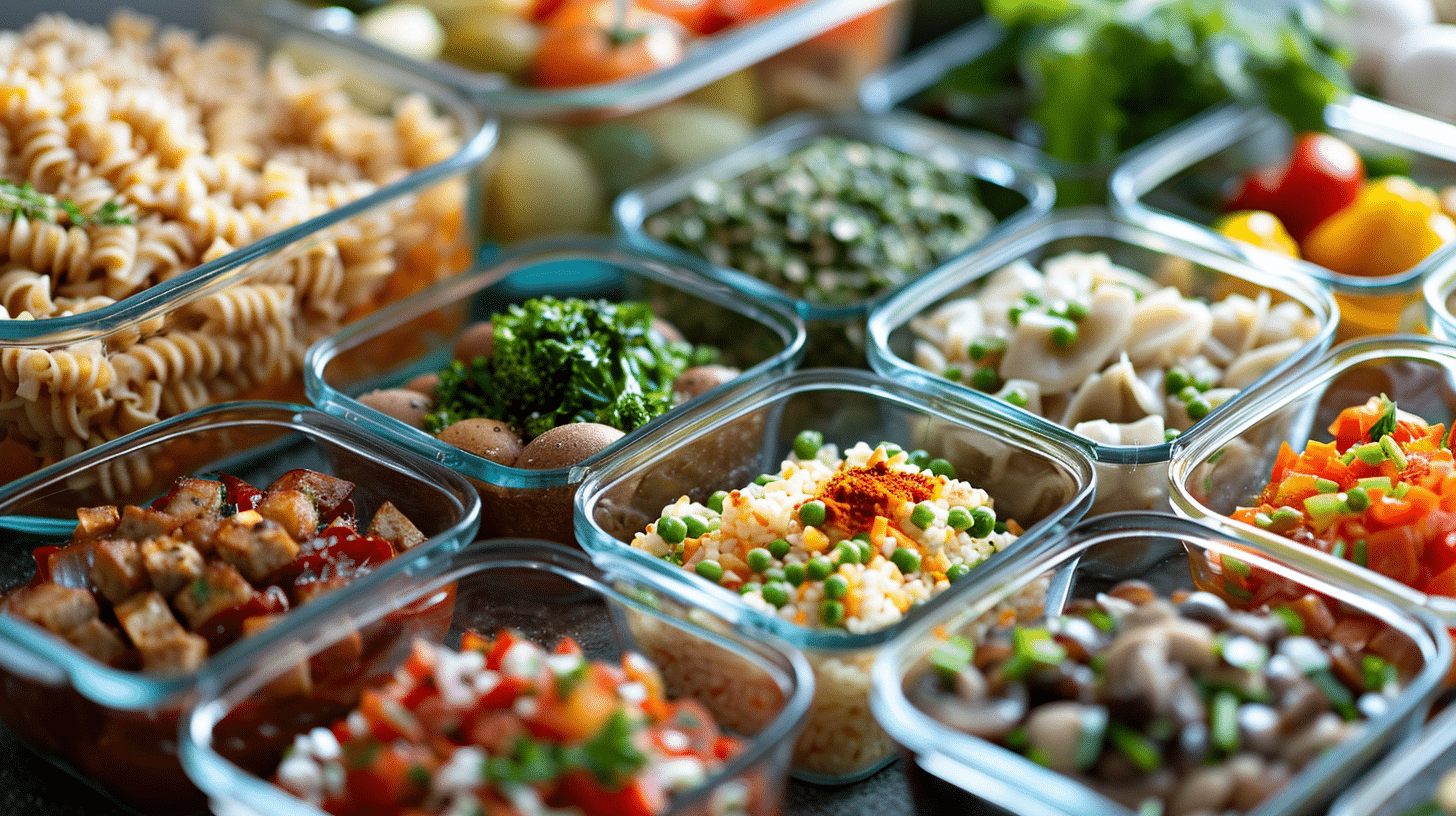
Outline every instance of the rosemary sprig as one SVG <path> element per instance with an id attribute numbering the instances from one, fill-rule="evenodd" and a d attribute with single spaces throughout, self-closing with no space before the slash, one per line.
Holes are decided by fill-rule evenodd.
<path id="1" fill-rule="evenodd" d="M 66 215 L 71 225 L 82 227 L 126 225 L 133 223 L 132 217 L 123 211 L 120 202 L 113 200 L 106 202 L 91 215 L 85 214 L 75 202 L 55 197 L 37 190 L 28 182 L 21 184 L 5 179 L 0 179 L 0 216 L 21 215 L 30 220 L 54 221 L 58 211 Z"/>

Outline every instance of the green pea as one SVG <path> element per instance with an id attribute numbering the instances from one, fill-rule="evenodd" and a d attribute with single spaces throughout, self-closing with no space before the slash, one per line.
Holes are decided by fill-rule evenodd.
<path id="1" fill-rule="evenodd" d="M 662 516 L 656 524 L 656 531 L 663 540 L 670 544 L 678 544 L 683 542 L 687 536 L 689 530 L 683 520 L 673 516 Z"/>
<path id="2" fill-rule="evenodd" d="M 837 544 L 830 558 L 838 564 L 855 564 L 859 563 L 859 551 L 858 546 L 848 541 Z"/>
<path id="3" fill-rule="evenodd" d="M 922 469 L 928 467 L 931 458 L 928 452 L 923 449 L 917 449 L 910 452 L 907 461 L 911 464 Z"/>
<path id="4" fill-rule="evenodd" d="M 842 624 L 844 620 L 845 612 L 844 606 L 842 602 L 834 600 L 823 600 L 820 605 L 820 618 L 823 624 L 830 626 L 838 626 Z"/>
<path id="5" fill-rule="evenodd" d="M 764 585 L 761 590 L 761 594 L 765 601 L 777 608 L 781 608 L 789 602 L 789 593 L 788 588 L 783 582 L 771 582 Z"/>
<path id="6" fill-rule="evenodd" d="M 774 564 L 774 558 L 768 549 L 761 547 L 752 548 L 747 554 L 746 561 L 750 569 L 759 573 L 763 572 Z"/>
<path id="7" fill-rule="evenodd" d="M 948 513 L 947 519 L 947 523 L 953 530 L 962 531 L 969 529 L 974 525 L 974 519 L 970 511 L 963 507 L 957 506 L 951 508 Z"/>
<path id="8" fill-rule="evenodd" d="M 808 562 L 806 569 L 809 579 L 817 581 L 821 581 L 835 572 L 835 566 L 831 560 L 826 556 L 822 555 L 817 555 Z"/>
<path id="9" fill-rule="evenodd" d="M 921 562 L 921 558 L 919 554 L 912 550 L 902 547 L 895 550 L 892 555 L 890 561 L 904 574 L 914 573 L 920 569 Z"/>
<path id="10" fill-rule="evenodd" d="M 1029 404 L 1029 400 L 1026 394 L 1020 389 L 1013 389 L 1005 393 L 1004 398 L 1007 403 L 1019 408 L 1027 408 Z"/>
<path id="11" fill-rule="evenodd" d="M 793 450 L 796 456 L 803 460 L 811 459 L 815 457 L 824 444 L 824 438 L 822 433 L 814 430 L 803 430 L 793 440 Z"/>
<path id="12" fill-rule="evenodd" d="M 958 367 L 951 366 L 943 370 L 942 375 L 944 378 L 953 382 L 959 382 L 962 377 L 962 370 Z"/>
<path id="13" fill-rule="evenodd" d="M 710 510 L 721 514 L 723 511 L 724 502 L 729 494 L 727 491 L 719 490 L 712 493 L 707 500 L 706 505 Z"/>
<path id="14" fill-rule="evenodd" d="M 799 518 L 802 523 L 808 526 L 816 526 L 823 523 L 826 517 L 826 509 L 824 503 L 818 500 L 810 500 L 799 507 Z"/>
<path id="15" fill-rule="evenodd" d="M 955 466 L 947 460 L 942 458 L 936 458 L 929 462 L 928 468 L 932 474 L 939 476 L 944 476 L 952 479 L 956 478 L 957 472 Z"/>
<path id="16" fill-rule="evenodd" d="M 989 367 L 979 367 L 972 373 L 971 382 L 972 387 L 978 390 L 987 392 L 994 391 L 999 383 L 1000 379 L 996 369 Z"/>
<path id="17" fill-rule="evenodd" d="M 1176 366 L 1167 370 L 1164 377 L 1164 383 L 1165 393 L 1169 395 L 1179 394 L 1185 388 L 1192 384 L 1192 378 L 1186 369 Z"/>
<path id="18" fill-rule="evenodd" d="M 1084 304 L 1078 301 L 1070 301 L 1066 305 L 1064 316 L 1073 321 L 1080 321 L 1086 318 L 1088 314 L 1088 307 Z"/>
<path id="19" fill-rule="evenodd" d="M 1202 398 L 1196 398 L 1188 401 L 1186 411 L 1190 419 L 1197 421 L 1205 417 L 1213 409 L 1208 401 Z"/>
<path id="20" fill-rule="evenodd" d="M 884 441 L 881 441 L 877 447 L 883 447 L 887 457 L 892 457 L 904 450 L 899 445 L 892 442 Z"/>
<path id="21" fill-rule="evenodd" d="M 978 361 L 990 353 L 1005 351 L 1007 345 L 1004 338 L 994 337 L 988 337 L 971 341 L 968 347 L 968 354 L 973 361 Z"/>
<path id="22" fill-rule="evenodd" d="M 850 540 L 856 541 L 871 542 L 871 536 L 869 532 L 862 531 L 852 536 Z"/>
<path id="23" fill-rule="evenodd" d="M 720 582 L 724 573 L 723 567 L 716 560 L 706 559 L 697 563 L 694 568 L 697 575 L 714 582 Z"/>
<path id="24" fill-rule="evenodd" d="M 1057 348 L 1066 349 L 1074 345 L 1078 338 L 1079 333 L 1076 325 L 1068 322 L 1055 325 L 1050 332 L 1050 339 Z"/>
<path id="25" fill-rule="evenodd" d="M 783 567 L 773 566 L 767 569 L 762 571 L 763 578 L 765 582 L 776 580 L 782 581 L 787 577 Z"/>
<path id="26" fill-rule="evenodd" d="M 986 506 L 975 507 L 971 512 L 974 523 L 970 530 L 971 537 L 983 538 L 994 532 L 997 521 L 994 511 Z"/>
<path id="27" fill-rule="evenodd" d="M 951 583 L 954 583 L 967 575 L 970 571 L 970 567 L 964 563 L 957 563 L 950 566 L 946 573 L 947 580 Z"/>
<path id="28" fill-rule="evenodd" d="M 755 592 L 761 592 L 762 586 L 758 581 L 751 581 L 745 583 L 739 587 L 738 591 L 740 595 L 746 595 Z"/>
<path id="29" fill-rule="evenodd" d="M 755 478 L 753 483 L 756 485 L 762 486 L 778 479 L 778 476 L 774 474 L 761 474 Z"/>
<path id="30" fill-rule="evenodd" d="M 842 599 L 847 593 L 849 588 L 847 579 L 842 574 L 834 574 L 825 579 L 824 584 L 824 590 L 827 597 L 833 599 Z"/>
<path id="31" fill-rule="evenodd" d="M 1164 432 L 1164 438 L 1165 442 L 1171 441 L 1181 435 L 1181 430 L 1174 428 L 1167 428 Z"/>
<path id="32" fill-rule="evenodd" d="M 699 538 L 706 534 L 710 529 L 706 521 L 699 517 L 694 515 L 682 516 L 682 520 L 686 528 L 686 534 L 688 538 Z"/>
<path id="33" fill-rule="evenodd" d="M 795 562 L 787 564 L 783 567 L 785 581 L 790 584 L 796 587 L 802 584 L 805 579 L 806 569 L 804 564 Z"/>
<path id="34" fill-rule="evenodd" d="M 869 564 L 875 553 L 875 547 L 868 541 L 866 540 L 854 541 L 859 551 L 859 564 Z"/>
<path id="35" fill-rule="evenodd" d="M 769 553 L 776 559 L 782 559 L 791 552 L 792 546 L 786 539 L 780 538 L 769 543 L 768 548 Z"/>
<path id="36" fill-rule="evenodd" d="M 920 502 L 915 507 L 910 516 L 910 522 L 921 529 L 925 529 L 931 525 L 935 519 L 935 513 L 934 506 L 929 502 Z"/>

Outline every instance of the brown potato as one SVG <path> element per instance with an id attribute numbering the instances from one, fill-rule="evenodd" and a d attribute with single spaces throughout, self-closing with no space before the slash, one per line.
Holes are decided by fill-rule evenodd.
<path id="1" fill-rule="evenodd" d="M 541 470 L 563 467 L 579 462 L 600 451 L 625 435 L 621 430 L 600 423 L 569 423 L 549 430 L 535 438 L 523 448 L 516 462 L 516 466 L 524 469 Z"/>
<path id="2" fill-rule="evenodd" d="M 433 373 L 427 373 L 415 377 L 405 383 L 402 388 L 424 394 L 433 398 L 437 386 L 440 380 L 439 374 Z"/>
<path id="3" fill-rule="evenodd" d="M 738 369 L 720 365 L 705 365 L 687 368 L 675 378 L 672 388 L 674 405 L 705 393 L 722 384 L 730 381 L 742 374 Z"/>
<path id="4" fill-rule="evenodd" d="M 373 391 L 362 395 L 358 398 L 360 403 L 381 412 L 415 428 L 422 428 L 424 418 L 433 408 L 433 401 L 430 397 L 415 390 L 404 388 L 393 388 Z"/>
<path id="5" fill-rule="evenodd" d="M 453 348 L 453 359 L 469 364 L 479 357 L 489 358 L 493 354 L 494 338 L 493 321 L 476 322 L 465 329 L 457 338 Z"/>
<path id="6" fill-rule="evenodd" d="M 507 466 L 513 466 L 522 450 L 521 438 L 504 422 L 486 418 L 469 418 L 451 424 L 436 435 L 438 439 L 473 454 Z"/>
<path id="7" fill-rule="evenodd" d="M 670 342 L 681 342 L 685 341 L 684 335 L 669 321 L 659 316 L 653 316 L 651 326 L 653 330 L 666 340 Z"/>

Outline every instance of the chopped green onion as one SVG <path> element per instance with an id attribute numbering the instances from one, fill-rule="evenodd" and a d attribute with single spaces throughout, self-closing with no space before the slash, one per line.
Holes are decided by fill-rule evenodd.
<path id="1" fill-rule="evenodd" d="M 1356 486 L 1343 493 L 1345 503 L 1349 510 L 1354 513 L 1360 513 L 1369 508 L 1371 501 L 1367 492 L 1364 488 Z"/>
<path id="2" fill-rule="evenodd" d="M 1392 435 L 1386 434 L 1380 438 L 1379 444 L 1382 450 L 1392 462 L 1398 471 L 1403 471 L 1407 465 L 1407 458 Z"/>
<path id="3" fill-rule="evenodd" d="M 1137 768 L 1145 772 L 1155 771 L 1161 764 L 1161 753 L 1154 742 L 1139 732 L 1121 723 L 1114 722 L 1109 725 L 1108 738 L 1117 749 Z"/>
<path id="4" fill-rule="evenodd" d="M 970 666 L 974 653 L 974 645 L 965 635 L 955 635 L 936 644 L 930 653 L 928 659 L 931 666 L 940 677 L 948 684 L 954 681 L 955 676 L 962 670 Z"/>
<path id="5" fill-rule="evenodd" d="M 1364 685 L 1367 690 L 1377 692 L 1383 691 L 1386 687 L 1396 682 L 1398 678 L 1395 666 L 1377 655 L 1367 654 L 1362 657 L 1362 672 L 1364 676 Z"/>
<path id="6" fill-rule="evenodd" d="M 1225 755 L 1232 755 L 1238 751 L 1240 744 L 1237 714 L 1239 703 L 1238 697 L 1229 689 L 1220 689 L 1214 694 L 1209 710 L 1209 734 L 1211 744 Z"/>

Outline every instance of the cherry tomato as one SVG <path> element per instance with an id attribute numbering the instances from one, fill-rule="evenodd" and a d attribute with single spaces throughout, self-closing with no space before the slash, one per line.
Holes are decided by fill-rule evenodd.
<path id="1" fill-rule="evenodd" d="M 1227 210 L 1266 210 L 1277 216 L 1293 239 L 1300 243 L 1321 222 L 1353 201 L 1359 193 L 1365 179 L 1364 165 L 1357 152 L 1343 140 L 1327 133 L 1307 132 L 1297 136 L 1287 163 L 1261 169 L 1246 175 L 1227 202 Z"/>
<path id="2" fill-rule="evenodd" d="M 620 18 L 613 0 L 583 0 L 566 4 L 552 16 L 533 59 L 530 73 L 535 84 L 541 87 L 571 87 L 617 81 L 653 72 L 680 62 L 686 52 L 681 26 L 671 19 L 636 8 L 629 8 L 624 20 Z"/>
<path id="3" fill-rule="evenodd" d="M 255 509 L 264 497 L 264 493 L 241 479 L 224 473 L 220 474 L 220 478 L 226 489 L 228 502 L 235 506 L 238 512 L 242 512 Z"/>

